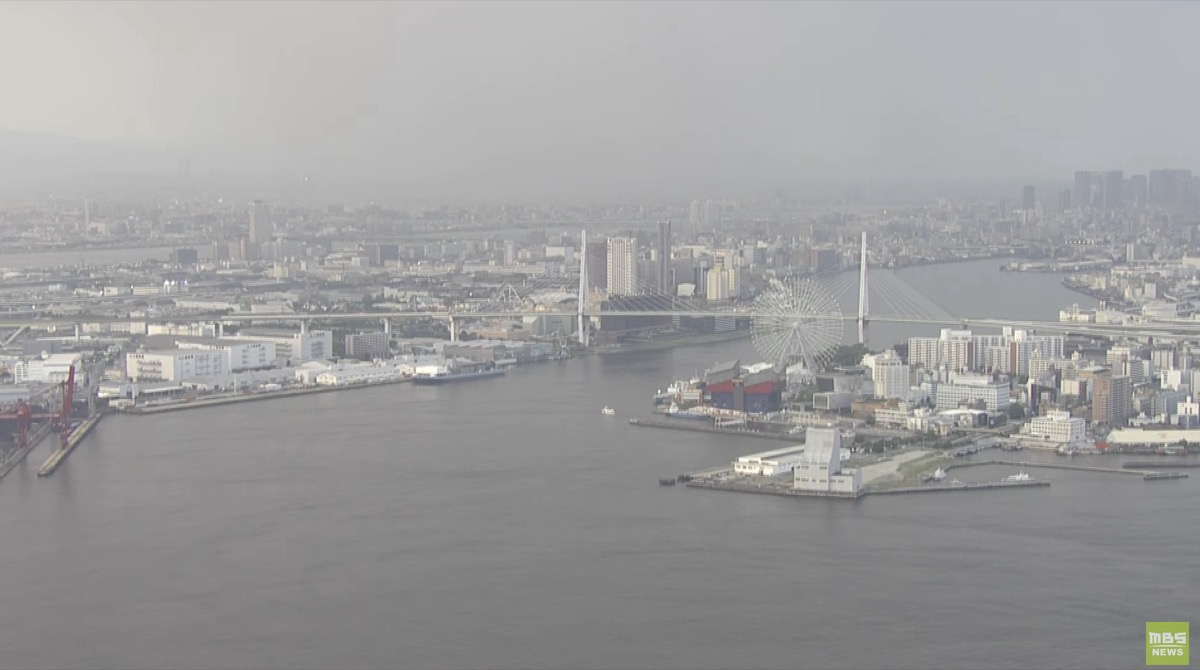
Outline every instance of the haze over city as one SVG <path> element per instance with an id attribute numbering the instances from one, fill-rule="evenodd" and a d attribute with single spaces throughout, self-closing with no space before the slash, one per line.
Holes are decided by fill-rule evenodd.
<path id="1" fill-rule="evenodd" d="M 483 198 L 689 198 L 700 193 L 763 193 L 817 183 L 891 181 L 1002 182 L 1057 180 L 1084 165 L 1138 172 L 1166 166 L 1191 168 L 1199 139 L 1187 130 L 1196 101 L 1187 49 L 1200 9 L 1189 3 L 569 3 L 6 3 L 0 7 L 0 59 L 9 64 L 0 104 L 0 174 L 10 190 L 80 173 L 223 174 L 291 184 L 306 176 L 326 194 Z"/>

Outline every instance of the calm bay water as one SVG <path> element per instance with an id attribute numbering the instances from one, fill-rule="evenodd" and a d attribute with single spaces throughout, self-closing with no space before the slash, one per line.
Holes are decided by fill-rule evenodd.
<path id="1" fill-rule="evenodd" d="M 647 412 L 652 391 L 721 359 L 755 360 L 749 341 L 619 357 L 592 357 L 519 369 L 502 379 L 441 387 L 396 386 L 148 417 L 110 417 L 48 481 L 34 476 L 47 446 L 0 483 L 0 668 L 675 668 L 1009 668 L 1014 667 L 1125 668 L 1142 666 L 1144 621 L 1194 619 L 1200 604 L 1192 586 L 1200 580 L 1192 548 L 1200 523 L 1188 511 L 1200 501 L 1195 481 L 1148 483 L 1138 478 L 1046 471 L 1054 486 L 1035 490 L 868 499 L 855 503 L 786 499 L 658 487 L 656 477 L 718 464 L 771 443 L 630 427 L 624 420 Z M 932 297 L 949 310 L 956 295 L 975 304 L 995 291 L 1026 291 L 1024 318 L 1047 318 L 1077 296 L 1055 288 L 1055 276 L 1001 276 L 990 262 L 905 270 L 912 284 L 941 287 Z M 616 419 L 599 414 L 606 403 L 618 410 Z"/>

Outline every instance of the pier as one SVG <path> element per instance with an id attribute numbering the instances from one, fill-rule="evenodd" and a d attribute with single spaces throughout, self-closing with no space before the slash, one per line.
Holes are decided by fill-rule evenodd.
<path id="1" fill-rule="evenodd" d="M 65 445 L 62 445 L 52 453 L 37 474 L 40 478 L 51 475 L 74 450 L 77 445 L 81 442 L 100 421 L 104 414 L 95 414 L 80 425 L 69 436 Z"/>
<path id="2" fill-rule="evenodd" d="M 679 420 L 679 422 L 654 419 L 630 419 L 629 424 L 635 426 L 689 431 L 740 437 L 744 437 L 782 441 L 798 444 L 802 442 L 802 438 L 794 435 L 768 433 L 744 429 L 727 429 L 706 425 L 687 425 L 692 422 L 700 423 L 696 420 Z"/>

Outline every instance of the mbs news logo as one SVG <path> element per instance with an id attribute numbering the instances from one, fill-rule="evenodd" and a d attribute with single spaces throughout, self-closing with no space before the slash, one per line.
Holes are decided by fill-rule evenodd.
<path id="1" fill-rule="evenodd" d="M 1189 622 L 1147 622 L 1146 627 L 1146 664 L 1150 666 L 1155 665 L 1175 665 L 1184 666 L 1189 665 Z"/>

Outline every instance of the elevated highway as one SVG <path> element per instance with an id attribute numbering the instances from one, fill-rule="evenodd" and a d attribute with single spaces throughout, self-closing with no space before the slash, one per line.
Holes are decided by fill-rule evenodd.
<path id="1" fill-rule="evenodd" d="M 72 329 L 83 324 L 147 323 L 158 324 L 200 322 L 217 323 L 226 325 L 256 323 L 296 323 L 366 321 L 391 321 L 407 319 L 433 319 L 463 322 L 479 319 L 516 318 L 535 316 L 574 318 L 579 314 L 574 310 L 534 311 L 521 310 L 508 311 L 364 312 L 264 314 L 260 313 L 239 313 L 223 315 L 182 314 L 141 317 L 79 314 L 68 317 L 31 318 L 27 315 L 12 317 L 0 316 L 0 328 L 45 330 Z M 1112 324 L 1003 319 L 987 317 L 931 317 L 878 315 L 869 317 L 871 322 L 908 324 L 964 328 L 993 328 L 1010 327 L 1048 332 L 1080 334 L 1113 337 L 1127 336 L 1142 337 L 1159 336 L 1200 338 L 1200 321 L 1162 320 L 1132 324 Z M 588 317 L 729 317 L 752 318 L 755 313 L 748 311 L 687 310 L 607 310 L 591 313 Z M 853 323 L 859 317 L 852 315 L 840 315 L 834 318 Z"/>

